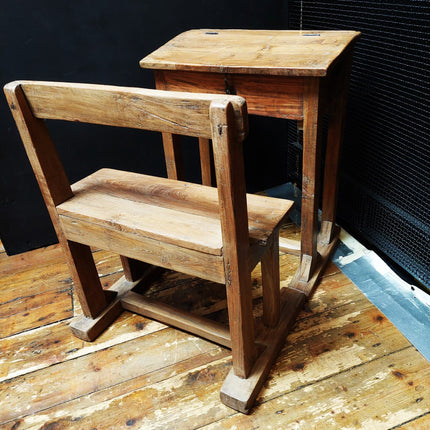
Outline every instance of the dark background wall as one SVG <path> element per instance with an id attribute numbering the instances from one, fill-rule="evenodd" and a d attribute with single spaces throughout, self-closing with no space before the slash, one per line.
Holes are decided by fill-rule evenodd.
<path id="1" fill-rule="evenodd" d="M 287 19 L 285 2 L 278 0 L 245 0 L 227 1 L 191 0 L 180 2 L 171 0 L 151 1 L 76 0 L 72 2 L 15 0 L 2 5 L 2 23 L 0 31 L 0 50 L 2 62 L 0 70 L 0 85 L 18 79 L 47 80 L 99 83 L 154 88 L 152 72 L 140 69 L 137 61 L 177 34 L 192 28 L 258 28 L 283 29 Z M 8 253 L 13 254 L 53 243 L 57 240 L 4 97 L 0 95 L 0 237 Z M 72 183 L 101 166 L 134 170 L 165 176 L 165 170 L 160 136 L 141 132 L 72 124 L 56 123 L 49 126 Z M 286 124 L 275 120 L 256 118 L 251 121 L 251 136 L 246 145 L 246 163 L 248 188 L 252 191 L 285 182 Z M 185 152 L 186 169 L 190 179 L 199 181 L 197 145 L 193 142 L 188 145 Z"/>

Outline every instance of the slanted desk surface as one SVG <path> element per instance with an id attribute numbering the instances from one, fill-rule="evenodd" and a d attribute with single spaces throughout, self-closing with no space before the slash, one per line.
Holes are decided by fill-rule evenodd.
<path id="1" fill-rule="evenodd" d="M 307 76 L 324 77 L 339 56 L 352 41 L 359 36 L 360 32 L 350 31 L 308 31 L 286 30 L 218 30 L 200 29 L 188 31 L 177 36 L 164 45 L 141 60 L 140 64 L 141 68 L 208 72 L 256 74 L 294 76 Z"/>

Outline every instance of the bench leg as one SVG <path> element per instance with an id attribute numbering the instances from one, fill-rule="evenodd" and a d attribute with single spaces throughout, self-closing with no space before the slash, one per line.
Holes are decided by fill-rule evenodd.
<path id="1" fill-rule="evenodd" d="M 251 285 L 251 275 L 248 265 L 248 260 L 241 259 L 239 254 L 231 253 L 232 257 L 225 263 L 226 267 L 226 282 L 227 304 L 233 364 L 233 370 L 236 375 L 241 378 L 247 378 L 255 361 L 256 355 L 255 334 Z"/>
<path id="2" fill-rule="evenodd" d="M 83 315 L 78 316 L 71 322 L 70 327 L 73 334 L 82 340 L 91 341 L 95 340 L 104 330 L 110 326 L 113 322 L 123 311 L 121 300 L 132 288 L 143 290 L 147 288 L 151 282 L 162 272 L 161 268 L 133 259 L 121 256 L 121 260 L 124 268 L 124 276 L 122 277 L 107 290 L 102 290 L 102 297 L 106 297 L 105 307 L 101 309 L 99 313 L 92 316 L 84 312 Z M 76 291 L 83 290 L 83 294 L 84 300 L 81 302 L 82 292 L 77 296 L 82 304 L 88 302 L 88 298 L 89 292 L 87 286 L 92 284 L 84 284 L 85 287 Z M 90 252 L 87 258 L 91 258 L 92 266 L 96 271 L 92 256 L 88 246 L 86 252 Z M 91 273 L 91 269 L 83 274 L 87 276 Z M 84 247 L 86 245 L 74 244 L 74 246 Z M 100 284 L 96 270 L 98 284 Z M 86 267 L 92 267 L 89 263 Z M 79 269 L 83 269 L 82 265 Z"/>
<path id="3" fill-rule="evenodd" d="M 230 371 L 225 380 L 221 389 L 220 396 L 222 402 L 226 405 L 245 414 L 249 413 L 269 373 L 271 368 L 284 344 L 289 329 L 294 322 L 298 313 L 304 304 L 306 297 L 304 293 L 288 288 L 283 288 L 281 292 L 281 307 L 280 320 L 276 327 L 266 330 L 262 337 L 258 339 L 259 345 L 263 348 L 247 378 L 242 378 L 235 374 L 234 369 Z"/>
<path id="4" fill-rule="evenodd" d="M 105 292 L 115 295 L 115 299 L 95 318 L 89 318 L 84 315 L 81 315 L 77 317 L 71 322 L 70 327 L 73 334 L 79 338 L 86 341 L 93 341 L 107 328 L 111 325 L 114 320 L 122 313 L 123 309 L 121 302 L 121 298 L 129 292 L 132 288 L 137 287 L 140 281 L 130 282 L 123 276 Z"/>
<path id="5" fill-rule="evenodd" d="M 145 277 L 149 274 L 149 272 L 161 269 L 156 266 L 134 259 L 123 256 L 120 256 L 125 278 L 129 281 L 132 282 L 140 280 Z"/>
<path id="6" fill-rule="evenodd" d="M 96 318 L 108 305 L 112 300 L 112 295 L 103 290 L 99 278 L 92 254 L 89 246 L 70 241 L 65 241 L 62 246 L 67 258 L 72 274 L 72 278 L 74 285 L 74 290 L 77 295 L 81 305 L 83 313 L 87 318 Z"/>
<path id="7" fill-rule="evenodd" d="M 93 340 L 108 326 L 115 320 L 121 311 L 118 307 L 116 297 L 117 293 L 115 291 L 103 290 L 99 278 L 92 254 L 89 246 L 70 241 L 64 240 L 62 246 L 65 253 L 72 273 L 72 277 L 74 284 L 74 290 L 81 305 L 83 315 L 74 319 L 70 325 L 71 331 L 78 337 L 84 340 Z"/>

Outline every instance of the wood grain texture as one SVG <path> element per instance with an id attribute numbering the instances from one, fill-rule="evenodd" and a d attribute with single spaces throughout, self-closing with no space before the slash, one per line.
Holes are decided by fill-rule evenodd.
<path id="1" fill-rule="evenodd" d="M 21 82 L 13 82 L 8 84 L 4 87 L 4 91 L 27 154 L 42 193 L 45 203 L 49 209 L 56 205 L 61 203 L 73 195 L 66 175 L 53 142 L 43 121 L 35 117 L 28 103 L 27 96 L 23 93 Z M 55 215 L 52 210 L 49 212 L 55 228 L 57 225 Z"/>
<path id="2" fill-rule="evenodd" d="M 22 269 L 29 268 L 33 270 L 35 265 L 38 264 L 42 267 L 53 263 L 58 263 L 58 261 L 63 256 L 63 252 L 59 244 L 46 247 L 11 256 L 8 258 L 0 258 L 0 273 L 4 276 L 22 271 Z"/>
<path id="3" fill-rule="evenodd" d="M 226 283 L 227 289 L 233 285 L 227 296 L 232 315 L 239 310 L 239 325 L 230 317 L 235 372 L 245 378 L 253 362 L 255 354 L 250 283 L 250 272 L 273 230 L 286 214 L 273 221 L 265 233 L 258 225 L 255 231 L 267 236 L 256 240 L 255 252 L 251 253 L 241 143 L 247 132 L 247 115 L 245 102 L 243 98 L 201 94 L 197 95 L 94 85 L 21 81 L 9 84 L 4 88 L 10 99 L 11 110 L 16 114 L 18 126 L 22 127 L 25 143 L 58 235 L 69 262 L 76 285 L 76 290 L 84 316 L 71 326 L 75 334 L 89 341 L 118 316 L 121 310 L 112 290 L 103 291 L 89 246 L 99 246 L 121 254 L 127 277 L 133 279 L 128 258 L 139 259 L 149 263 Z M 176 205 L 177 196 L 166 205 L 129 199 L 129 189 L 123 196 L 115 186 L 116 195 L 110 191 L 101 193 L 91 187 L 71 190 L 54 147 L 40 119 L 60 119 L 160 131 L 164 133 L 166 160 L 172 162 L 168 174 L 176 179 L 180 176 L 176 138 L 177 133 L 213 139 L 219 198 L 216 218 L 212 213 L 200 215 Z M 50 172 L 59 166 L 61 194 L 56 195 L 58 184 L 51 184 Z M 177 184 L 170 181 L 159 194 L 172 194 Z M 142 175 L 137 181 L 142 185 L 145 181 Z M 193 206 L 198 203 L 195 197 L 192 201 Z M 93 320 L 88 325 L 87 317 Z"/>
<path id="4" fill-rule="evenodd" d="M 303 147 L 303 167 L 301 221 L 302 232 L 301 241 L 301 271 L 299 275 L 300 279 L 306 282 L 311 278 L 317 263 L 317 252 L 318 208 L 320 184 L 319 174 L 321 167 L 321 157 L 322 113 L 320 103 L 320 83 L 318 79 L 314 78 L 308 78 L 305 83 L 304 106 Z"/>
<path id="5" fill-rule="evenodd" d="M 135 259 L 169 269 L 181 271 L 190 275 L 204 277 L 216 282 L 224 282 L 225 278 L 223 261 L 221 256 L 203 253 L 190 249 L 183 248 L 175 245 L 165 244 L 158 241 L 140 236 L 136 237 L 133 233 L 122 232 L 117 229 L 108 228 L 103 225 L 67 217 L 62 217 L 62 225 L 67 236 L 71 239 L 104 249 Z"/>
<path id="6" fill-rule="evenodd" d="M 184 180 L 184 170 L 182 152 L 182 146 L 181 139 L 180 135 L 164 132 L 162 134 L 163 146 L 166 168 L 168 178 L 173 179 L 180 180 Z M 156 78 L 155 80 L 155 87 L 162 90 L 164 89 L 160 83 Z"/>
<path id="7" fill-rule="evenodd" d="M 398 428 L 402 430 L 426 430 L 429 428 L 430 424 L 430 412 L 425 412 L 422 416 L 417 419 L 412 418 L 411 421 L 400 426 Z"/>
<path id="8" fill-rule="evenodd" d="M 210 137 L 209 110 L 210 103 L 215 99 L 223 100 L 223 96 L 202 95 L 198 96 L 185 93 L 158 93 L 154 90 L 89 84 L 73 84 L 65 83 L 20 81 L 6 86 L 6 92 L 11 85 L 20 86 L 24 91 L 31 110 L 35 117 L 75 121 L 159 131 L 193 136 Z M 245 101 L 238 97 L 234 97 L 232 101 L 237 117 L 237 130 L 244 135 L 246 132 L 242 117 Z"/>
<path id="9" fill-rule="evenodd" d="M 417 376 L 421 373 L 420 366 L 424 365 L 428 368 L 427 362 L 419 355 L 414 362 L 409 361 L 410 350 L 402 350 L 376 360 L 362 366 L 360 375 L 355 368 L 342 372 L 327 380 L 323 380 L 313 385 L 312 389 L 292 391 L 287 397 L 281 397 L 271 402 L 264 403 L 257 409 L 258 413 L 250 416 L 236 415 L 204 427 L 210 429 L 252 428 L 266 425 L 268 419 L 274 428 L 292 429 L 309 422 L 309 416 L 312 416 L 312 426 L 316 428 L 322 426 L 327 429 L 352 428 L 379 428 L 386 429 L 395 428 L 397 424 L 414 418 L 416 413 L 428 413 L 428 403 L 422 404 L 429 390 L 425 385 L 429 379 L 428 371 L 424 372 L 422 379 L 417 383 Z M 388 413 L 383 405 L 387 398 L 396 403 L 397 407 Z M 319 394 L 318 407 L 315 406 L 315 393 Z M 387 392 L 388 385 L 393 392 Z M 415 384 L 419 387 L 417 392 Z"/>
<path id="10" fill-rule="evenodd" d="M 48 324 L 68 319 L 73 315 L 72 298 L 71 288 L 61 288 L 61 289 L 38 294 L 38 295 L 15 300 L 0 306 L 0 332 L 3 337 L 7 337 Z"/>
<path id="11" fill-rule="evenodd" d="M 95 343 L 89 344 L 72 336 L 65 321 L 47 325 L 0 340 L 0 429 L 81 428 L 135 428 L 160 429 L 173 428 L 190 429 L 201 428 L 210 429 L 267 427 L 280 428 L 337 428 L 426 429 L 430 420 L 429 386 L 430 366 L 397 330 L 337 268 L 329 266 L 319 287 L 299 315 L 286 343 L 275 364 L 251 414 L 246 416 L 234 412 L 219 402 L 219 392 L 223 380 L 231 368 L 230 351 L 126 311 Z M 19 260 L 11 259 L 10 272 L 15 261 L 18 265 L 16 276 L 22 280 L 25 272 L 28 285 L 34 284 L 33 293 L 44 288 L 43 280 L 54 279 L 58 286 L 69 285 L 67 268 L 60 275 L 58 267 L 65 266 L 62 257 L 41 269 L 38 256 L 34 253 L 19 270 Z M 197 287 L 195 279 L 173 273 L 165 273 L 154 288 L 168 301 L 182 296 L 185 305 L 190 292 Z M 121 269 L 119 260 L 100 250 L 93 255 L 106 279 Z M 298 263 L 298 256 L 282 254 L 280 259 L 282 283 L 287 283 Z M 217 310 L 218 296 L 213 301 L 208 292 L 215 289 L 208 284 L 205 290 L 208 303 L 196 303 L 202 312 Z M 253 274 L 253 292 L 261 297 L 261 275 L 257 266 Z M 0 279 L 0 285 L 13 285 L 13 275 Z M 296 228 L 284 228 L 282 233 L 296 238 Z"/>
<path id="12" fill-rule="evenodd" d="M 317 253 L 317 258 L 312 259 L 307 255 L 301 256 L 301 263 L 299 268 L 291 281 L 290 288 L 293 288 L 303 292 L 308 296 L 314 292 L 318 284 L 319 279 L 335 250 L 338 243 L 338 239 L 333 239 L 328 245 L 324 245 L 322 241 L 318 244 Z M 339 228 L 337 226 L 334 233 L 338 235 Z M 306 277 L 302 276 L 305 273 Z M 307 272 L 303 271 L 307 269 Z M 308 277 L 309 273 L 311 277 Z"/>
<path id="13" fill-rule="evenodd" d="M 246 99 L 249 113 L 251 114 L 299 120 L 303 118 L 303 96 L 304 78 L 300 77 L 257 75 L 223 74 L 173 70 L 154 70 L 157 88 L 173 91 L 188 91 L 194 93 L 216 93 L 237 94 Z"/>
<path id="14" fill-rule="evenodd" d="M 239 30 L 202 29 L 188 31 L 179 35 L 141 60 L 139 65 L 144 68 L 189 71 L 197 71 L 225 73 L 261 74 L 295 76 L 325 76 L 330 67 L 344 50 L 361 33 L 353 31 L 332 31 L 262 30 Z"/>
<path id="15" fill-rule="evenodd" d="M 233 114 L 233 107 L 228 103 L 212 103 L 210 111 L 212 126 L 212 135 L 218 195 L 219 195 L 220 215 L 223 243 L 223 251 L 229 319 L 229 326 L 232 345 L 233 367 L 236 376 L 247 379 L 257 355 L 254 334 L 254 323 L 252 309 L 251 280 L 249 262 L 249 239 L 248 216 L 242 146 L 241 142 L 235 139 L 235 132 L 230 125 Z"/>
<path id="16" fill-rule="evenodd" d="M 328 120 L 327 141 L 323 185 L 321 228 L 321 234 L 319 240 L 326 244 L 330 243 L 335 238 L 335 229 L 339 171 L 340 167 L 341 145 L 342 145 L 346 115 L 346 106 L 349 84 L 349 80 L 352 64 L 352 51 L 348 50 L 347 54 L 337 66 L 333 74 L 333 81 L 330 87 L 331 97 L 335 97 L 336 102 L 332 102 L 329 111 Z"/>
<path id="17" fill-rule="evenodd" d="M 150 270 L 150 272 L 138 279 L 130 282 L 125 275 L 121 277 L 107 289 L 105 290 L 106 294 L 110 294 L 114 298 L 110 303 L 97 318 L 88 318 L 81 314 L 76 317 L 70 324 L 70 328 L 73 334 L 79 338 L 86 341 L 93 341 L 110 326 L 111 323 L 120 316 L 123 310 L 122 299 L 134 288 L 138 288 L 143 283 L 148 281 L 148 277 L 151 277 L 153 270 Z"/>
<path id="18" fill-rule="evenodd" d="M 138 260 L 132 259 L 127 258 L 123 256 L 120 256 L 121 262 L 123 269 L 125 278 L 129 281 L 138 281 L 142 276 L 149 275 L 149 273 L 156 270 L 153 266 Z"/>
<path id="19" fill-rule="evenodd" d="M 141 338 L 118 344 L 104 350 L 72 360 L 46 368 L 36 374 L 26 376 L 27 383 L 23 385 L 17 385 L 14 380 L 3 383 L 0 398 L 2 406 L 0 413 L 0 423 L 10 420 L 13 415 L 18 416 L 34 412 L 63 403 L 72 396 L 79 397 L 90 394 L 94 391 L 112 386 L 112 381 L 124 382 L 133 378 L 139 374 L 151 373 L 188 357 L 214 349 L 214 345 L 202 340 L 190 342 L 189 335 L 183 334 L 173 330 L 164 330 Z M 163 360 L 159 359 L 159 352 L 160 340 L 163 345 L 170 343 L 170 351 L 166 350 Z M 120 363 L 124 367 L 119 375 L 114 370 Z M 75 375 L 65 380 L 64 374 Z M 117 359 L 112 361 L 112 354 L 116 355 Z M 180 348 L 184 343 L 189 344 L 184 348 Z M 51 384 L 45 384 L 48 379 Z M 151 351 L 152 357 L 147 355 Z M 145 370 L 141 371 L 143 365 Z"/>
<path id="20" fill-rule="evenodd" d="M 252 408 L 257 397 L 277 356 L 283 345 L 289 329 L 293 323 L 305 299 L 305 294 L 285 287 L 282 292 L 280 319 L 275 327 L 267 330 L 262 341 L 265 345 L 265 349 L 261 352 L 252 369 L 247 379 L 240 378 L 235 374 L 233 370 L 228 374 L 221 389 L 220 395 L 223 403 L 247 415 Z"/>
<path id="21" fill-rule="evenodd" d="M 135 312 L 144 316 L 184 330 L 224 346 L 231 348 L 231 340 L 229 330 L 227 326 L 221 324 L 191 313 L 182 311 L 175 306 L 169 305 L 141 295 L 131 291 L 121 299 L 121 303 L 124 309 Z"/>
<path id="22" fill-rule="evenodd" d="M 279 230 L 276 230 L 271 238 L 271 242 L 266 253 L 263 256 L 261 262 L 262 283 L 263 291 L 263 319 L 265 326 L 274 327 L 278 324 L 280 316 L 281 299 L 280 296 L 279 251 Z"/>
<path id="23" fill-rule="evenodd" d="M 102 171 L 82 181 L 71 189 L 74 194 L 56 202 L 50 189 L 49 178 L 42 172 L 41 177 L 47 184 L 47 200 L 75 277 L 82 285 L 77 291 L 84 315 L 71 325 L 73 332 L 83 339 L 91 340 L 120 315 L 122 303 L 129 310 L 137 311 L 190 332 L 205 336 L 224 345 L 231 345 L 233 366 L 221 391 L 221 398 L 229 406 L 246 413 L 251 409 L 292 324 L 309 291 L 309 284 L 317 266 L 316 251 L 316 216 L 318 189 L 319 138 L 321 126 L 320 81 L 315 78 L 305 78 L 303 90 L 304 144 L 306 155 L 304 165 L 305 180 L 302 224 L 307 226 L 302 235 L 300 281 L 307 285 L 294 285 L 294 289 L 284 289 L 283 308 L 279 311 L 278 227 L 291 208 L 291 203 L 251 197 L 258 207 L 264 207 L 263 216 L 252 212 L 247 200 L 242 149 L 242 141 L 246 134 L 247 113 L 245 101 L 239 97 L 166 92 L 77 84 L 15 83 L 15 90 L 26 90 L 26 101 L 22 97 L 21 104 L 34 113 L 25 126 L 44 118 L 85 121 L 108 125 L 129 126 L 161 131 L 165 134 L 165 149 L 174 164 L 169 175 L 178 177 L 176 134 L 186 134 L 212 140 L 217 186 L 217 198 L 203 198 L 203 206 L 195 195 L 214 193 L 213 188 L 180 183 L 171 179 L 161 183 L 159 179 L 133 174 L 124 187 L 123 172 Z M 181 310 L 177 311 L 170 306 L 143 299 L 134 292 L 122 297 L 115 285 L 107 291 L 102 289 L 89 247 L 101 247 L 127 257 L 225 283 L 228 318 L 230 335 L 216 323 L 205 322 L 200 316 L 191 318 Z M 266 327 L 258 336 L 258 349 L 254 331 L 261 326 L 254 320 L 251 269 L 262 257 L 263 321 Z M 185 199 L 177 192 L 178 184 L 188 188 Z M 225 81 L 227 92 L 235 92 L 232 79 Z M 126 260 L 126 276 L 133 277 Z M 317 277 L 328 258 L 328 253 L 317 272 Z M 249 219 L 256 219 L 255 228 L 250 228 Z M 38 146 L 36 137 L 29 147 Z M 98 180 L 104 175 L 106 182 Z"/>
<path id="24" fill-rule="evenodd" d="M 214 255 L 222 255 L 222 240 L 219 219 L 185 212 L 177 209 L 173 201 L 170 206 L 160 206 L 146 203 L 142 201 L 137 202 L 122 196 L 120 192 L 115 196 L 89 187 L 80 192 L 76 192 L 75 196 L 57 208 L 63 225 L 67 223 L 69 227 L 83 220 L 81 234 L 85 236 L 84 223 L 99 225 L 101 228 L 112 229 L 142 237 Z M 145 179 L 136 173 L 138 183 L 145 185 Z M 166 186 L 161 192 L 171 192 L 170 187 Z M 199 201 L 195 201 L 196 206 Z"/>
<path id="25" fill-rule="evenodd" d="M 57 208 L 61 218 L 67 217 L 94 223 L 101 223 L 107 228 L 117 228 L 124 232 L 140 232 L 143 217 L 146 230 L 141 232 L 146 237 L 157 240 L 161 239 L 168 243 L 179 243 L 185 247 L 221 256 L 222 241 L 217 190 L 189 183 L 110 169 L 103 169 L 73 185 L 74 197 Z M 249 231 L 251 243 L 265 245 L 273 229 L 278 227 L 292 207 L 292 202 L 282 199 L 276 199 L 255 195 L 248 195 Z"/>

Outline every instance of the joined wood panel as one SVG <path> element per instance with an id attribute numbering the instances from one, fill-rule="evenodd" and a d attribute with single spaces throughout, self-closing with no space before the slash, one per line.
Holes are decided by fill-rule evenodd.
<path id="1" fill-rule="evenodd" d="M 77 242 L 99 247 L 167 268 L 183 270 L 188 274 L 205 277 L 218 282 L 225 281 L 224 266 L 221 258 L 223 245 L 217 189 L 194 184 L 109 169 L 102 169 L 74 185 L 73 189 L 75 196 L 57 207 L 62 226 L 68 239 Z M 292 206 L 293 202 L 254 195 L 248 195 L 249 236 L 253 244 L 265 245 L 273 230 L 281 223 Z M 181 269 L 182 263 L 188 259 L 190 267 Z M 250 256 L 259 254 L 257 248 Z M 174 244 L 182 244 L 181 249 Z"/>
<path id="2" fill-rule="evenodd" d="M 5 304 L 20 298 L 33 296 L 41 293 L 58 289 L 60 284 L 63 288 L 72 286 L 69 269 L 65 262 L 60 263 L 36 266 L 23 271 L 18 271 L 14 274 L 10 273 L 3 275 L 0 280 L 0 303 Z M 35 282 L 28 282 L 33 279 Z"/>
<path id="3" fill-rule="evenodd" d="M 156 217 L 154 229 L 159 228 L 149 237 L 156 238 L 163 233 L 165 227 L 176 231 L 175 236 L 181 234 L 187 234 L 199 245 L 199 249 L 219 255 L 222 244 L 219 214 L 218 192 L 216 188 L 158 177 L 110 169 L 102 169 L 71 186 L 76 196 L 58 207 L 59 213 L 67 214 L 72 211 L 79 214 L 83 211 L 82 219 L 86 219 L 85 215 L 85 205 L 89 210 L 94 206 L 94 215 L 101 219 L 106 218 L 106 213 L 109 209 L 108 202 L 118 211 L 118 217 L 131 211 L 124 205 L 132 205 L 135 212 L 128 215 L 135 219 L 134 225 L 129 226 L 131 232 L 138 226 L 140 217 L 143 216 L 149 205 L 160 208 L 169 221 L 161 228 L 160 217 Z M 285 218 L 285 214 L 291 210 L 293 202 L 286 200 L 257 195 L 247 194 L 247 203 L 250 237 L 252 241 L 264 245 L 271 233 Z M 174 224 L 184 218 L 186 214 L 196 215 L 190 217 L 194 228 L 185 232 L 177 231 L 178 226 Z M 108 226 L 118 222 L 117 218 L 112 214 L 112 220 L 103 220 Z M 199 225 L 203 224 L 206 230 L 206 222 L 210 222 L 206 232 L 199 230 Z M 143 204 L 142 213 L 139 213 L 139 204 Z M 99 195 L 89 195 L 90 192 Z M 108 199 L 102 202 L 98 199 Z"/>
<path id="4" fill-rule="evenodd" d="M 93 342 L 85 342 L 72 335 L 69 327 L 70 319 L 24 332 L 12 337 L 0 339 L 1 358 L 0 363 L 0 382 L 8 380 L 49 367 L 53 365 L 78 358 L 110 347 L 114 345 L 126 342 L 166 328 L 165 325 L 125 311 L 109 329 Z"/>
<path id="5" fill-rule="evenodd" d="M 206 254 L 190 249 L 181 248 L 175 245 L 165 244 L 130 233 L 124 232 L 98 224 L 82 220 L 66 217 L 61 217 L 62 227 L 68 238 L 75 241 L 102 248 L 130 258 L 136 259 L 168 269 L 177 270 L 190 275 L 204 277 L 210 280 L 223 283 L 225 279 L 223 260 L 221 256 Z M 186 268 L 184 268 L 184 262 L 186 262 Z"/>
<path id="6" fill-rule="evenodd" d="M 79 193 L 63 204 L 57 207 L 62 225 L 66 224 L 71 227 L 75 223 L 77 228 L 81 225 L 80 221 L 136 235 L 141 237 L 159 241 L 210 254 L 217 255 L 222 255 L 222 240 L 219 220 L 198 215 L 181 212 L 174 208 L 163 207 L 109 195 L 96 190 L 89 189 Z M 85 235 L 84 229 L 81 233 Z"/>
<path id="7" fill-rule="evenodd" d="M 425 365 L 425 360 L 403 339 L 401 344 L 397 343 L 397 330 L 386 320 L 380 325 L 380 332 L 370 334 L 365 325 L 372 327 L 375 309 L 366 300 L 369 318 L 362 319 L 364 325 L 355 322 L 355 326 L 368 335 L 352 338 L 349 334 L 351 328 L 343 325 L 349 320 L 361 319 L 352 305 L 348 310 L 339 308 L 333 323 L 326 317 L 327 326 L 309 336 L 309 332 L 302 337 L 298 328 L 293 342 L 300 339 L 301 345 L 313 346 L 313 342 L 323 343 L 330 331 L 335 330 L 335 335 L 328 336 L 335 341 L 333 348 L 317 346 L 312 355 L 319 363 L 313 371 L 291 359 L 290 353 L 299 347 L 292 344 L 286 346 L 271 374 L 276 376 L 269 379 L 256 408 L 250 416 L 232 413 L 230 409 L 219 403 L 218 392 L 223 379 L 230 368 L 230 358 L 213 357 L 206 365 L 177 373 L 170 368 L 170 378 L 156 381 L 140 376 L 105 390 L 100 387 L 93 395 L 79 398 L 79 403 L 73 401 L 64 403 L 59 399 L 55 406 L 29 417 L 29 424 L 55 422 L 62 417 L 58 424 L 88 428 L 97 423 L 99 428 L 120 427 L 128 420 L 134 419 L 135 423 L 146 428 L 159 429 L 181 424 L 181 428 L 192 429 L 206 425 L 210 428 L 230 428 L 235 425 L 249 427 L 254 421 L 278 424 L 281 417 L 283 425 L 296 423 L 297 415 L 304 423 L 319 417 L 310 412 L 320 403 L 329 417 L 337 400 L 341 395 L 344 403 L 336 409 L 335 419 L 340 420 L 345 409 L 357 402 L 358 393 L 348 400 L 350 390 L 358 390 L 363 399 L 374 396 L 373 404 L 384 405 L 384 397 L 380 398 L 379 390 L 374 391 L 375 384 L 386 392 L 386 386 L 396 387 L 396 395 L 401 402 L 402 411 L 397 410 L 397 419 L 413 415 L 414 409 L 420 411 L 427 407 L 414 401 L 425 395 L 429 389 L 425 384 L 430 375 L 430 367 Z M 384 346 L 364 347 L 380 337 L 389 327 L 392 340 Z M 90 377 L 95 378 L 98 372 L 104 372 L 104 359 Z M 417 398 L 402 397 L 403 385 L 410 395 L 417 394 Z M 318 401 L 315 397 L 315 391 L 327 394 Z M 157 411 L 163 407 L 163 419 L 158 418 Z M 38 389 L 37 380 L 32 380 L 34 385 L 31 391 Z M 309 321 L 309 327 L 317 325 L 317 321 Z M 123 413 L 118 413 L 118 407 L 121 403 Z M 85 366 L 90 361 L 86 359 L 80 366 Z M 354 365 L 347 364 L 350 359 L 354 359 Z M 414 357 L 415 363 L 410 362 L 411 353 Z M 417 381 L 417 375 L 421 375 L 424 379 Z M 373 406 L 374 410 L 380 410 L 381 406 Z M 301 404 L 299 411 L 293 405 Z M 365 406 L 372 411 L 371 403 Z M 424 367 L 428 370 L 424 373 L 420 370 Z M 172 402 L 172 390 L 176 396 Z M 369 383 L 362 384 L 363 378 Z M 281 366 L 290 366 L 287 370 Z M 382 416 L 379 421 L 385 422 Z M 348 365 L 344 369 L 342 363 Z"/>
<path id="8" fill-rule="evenodd" d="M 157 93 L 156 90 L 89 84 L 31 81 L 16 81 L 5 86 L 5 92 L 12 91 L 15 86 L 20 86 L 24 91 L 25 95 L 33 114 L 36 118 L 57 119 L 150 130 L 201 137 L 211 138 L 210 122 L 208 113 L 210 104 L 214 99 L 225 99 L 225 96 L 212 96 L 204 94 L 199 95 L 186 93 L 164 94 Z M 230 97 L 236 113 L 237 132 L 243 137 L 246 133 L 246 124 L 242 118 L 245 107 L 245 101 L 239 97 Z M 177 112 L 183 110 L 182 116 Z"/>
<path id="9" fill-rule="evenodd" d="M 338 57 L 355 38 L 359 37 L 360 33 L 355 31 L 326 31 L 270 30 L 249 30 L 199 29 L 185 32 L 177 36 L 141 60 L 139 65 L 144 68 L 171 70 L 212 72 L 223 73 L 235 73 L 290 76 L 325 76 Z"/>
<path id="10" fill-rule="evenodd" d="M 213 73 L 204 73 L 189 71 L 165 70 L 154 70 L 158 88 L 173 91 L 188 91 L 194 93 L 236 94 L 246 98 L 248 113 L 258 115 L 299 120 L 303 118 L 303 102 L 304 80 L 300 77 L 265 76 Z"/>

